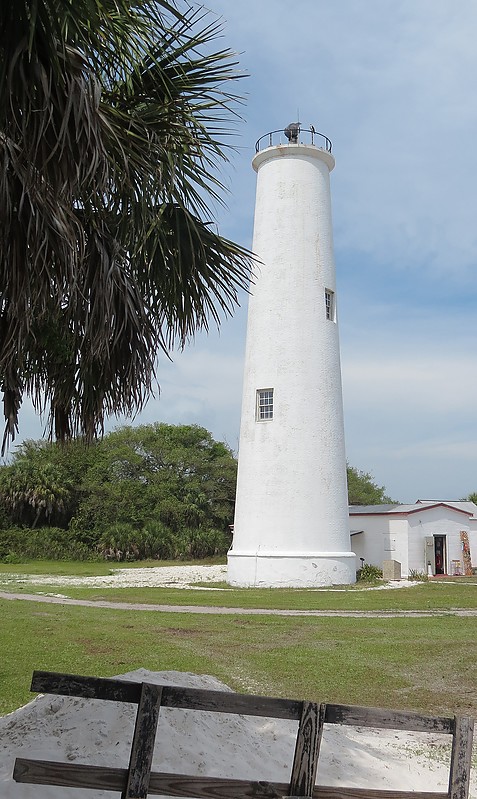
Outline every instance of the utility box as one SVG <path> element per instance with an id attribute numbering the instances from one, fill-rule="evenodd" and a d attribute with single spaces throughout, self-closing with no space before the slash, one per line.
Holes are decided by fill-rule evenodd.
<path id="1" fill-rule="evenodd" d="M 395 560 L 383 560 L 383 580 L 401 580 L 401 563 Z"/>

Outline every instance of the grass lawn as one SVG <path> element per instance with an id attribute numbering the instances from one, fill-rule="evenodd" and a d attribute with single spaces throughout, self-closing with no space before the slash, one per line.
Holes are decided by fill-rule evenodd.
<path id="1" fill-rule="evenodd" d="M 454 587 L 443 583 L 423 584 L 412 588 L 383 591 L 355 591 L 343 592 L 282 589 L 247 589 L 220 591 L 207 591 L 181 590 L 169 588 L 108 588 L 86 588 L 75 586 L 42 585 L 2 586 L 0 580 L 0 589 L 20 593 L 54 593 L 73 598 L 97 601 L 103 600 L 116 602 L 177 605 L 194 605 L 274 609 L 321 610 L 355 610 L 359 611 L 378 610 L 390 611 L 397 610 L 432 610 L 477 609 L 477 585 L 467 586 L 460 584 Z"/>
<path id="2" fill-rule="evenodd" d="M 243 692 L 415 710 L 437 715 L 459 713 L 477 716 L 477 619 L 451 617 L 374 619 L 370 618 L 316 618 L 198 615 L 183 613 L 136 612 L 0 600 L 2 619 L 2 656 L 0 666 L 0 715 L 9 712 L 32 698 L 29 689 L 32 671 L 37 669 L 89 675 L 110 676 L 142 667 L 157 671 L 170 669 L 212 674 L 233 688 Z"/>
<path id="3" fill-rule="evenodd" d="M 477 617 L 438 616 L 427 618 L 330 618 L 218 615 L 125 611 L 0 600 L 2 619 L 2 656 L 0 662 L 0 715 L 9 712 L 32 698 L 29 689 L 32 671 L 38 669 L 108 677 L 141 667 L 153 670 L 176 670 L 212 674 L 236 690 L 253 693 L 415 710 L 435 715 L 461 713 L 477 716 Z M 55 586 L 53 575 L 51 586 L 2 584 L 9 573 L 94 575 L 110 573 L 111 565 L 98 563 L 39 563 L 0 565 L 0 588 L 28 593 L 52 591 L 74 597 L 148 603 L 219 605 L 272 608 L 370 610 L 476 608 L 477 580 L 437 581 L 397 590 L 369 591 L 356 589 L 333 591 L 252 589 L 209 591 L 139 588 L 89 588 Z"/>
<path id="4" fill-rule="evenodd" d="M 375 610 L 451 610 L 456 608 L 477 609 L 477 577 L 448 580 L 435 580 L 416 584 L 412 587 L 393 590 L 366 590 L 367 586 L 359 583 L 355 586 L 345 587 L 341 590 L 255 589 L 235 589 L 218 584 L 223 590 L 180 590 L 169 588 L 132 588 L 65 586 L 55 584 L 54 577 L 50 584 L 37 586 L 33 583 L 15 584 L 8 579 L 13 574 L 97 576 L 109 574 L 118 568 L 145 568 L 159 565 L 157 561 L 145 561 L 132 564 L 108 564 L 99 562 L 73 563 L 58 561 L 37 561 L 24 564 L 0 564 L 0 590 L 15 592 L 36 593 L 59 593 L 71 598 L 120 602 L 181 605 L 216 605 L 230 607 L 291 609 L 354 610 L 360 611 Z M 205 565 L 212 563 L 224 563 L 223 559 L 200 561 Z M 161 562 L 160 565 L 179 565 L 175 562 Z"/>

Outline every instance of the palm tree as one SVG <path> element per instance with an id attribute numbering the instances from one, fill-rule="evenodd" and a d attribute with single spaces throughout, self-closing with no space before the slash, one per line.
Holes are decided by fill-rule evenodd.
<path id="1" fill-rule="evenodd" d="M 0 377 L 6 422 L 3 449 L 15 436 L 22 397 L 29 395 L 40 414 L 48 408 L 49 433 L 62 441 L 76 434 L 91 439 L 102 431 L 105 414 L 133 413 L 141 409 L 153 390 L 157 350 L 169 351 L 236 308 L 239 290 L 247 287 L 251 253 L 217 234 L 210 208 L 224 196 L 218 168 L 228 159 L 224 137 L 231 132 L 239 100 L 230 87 L 239 75 L 232 53 L 215 45 L 222 28 L 202 11 L 160 0 L 2 0 L 0 7 Z"/>
<path id="2" fill-rule="evenodd" d="M 9 513 L 14 523 L 25 524 L 34 529 L 40 521 L 46 525 L 53 523 L 62 524 L 68 517 L 68 512 L 72 494 L 72 486 L 66 475 L 53 463 L 36 464 L 24 459 L 0 469 L 0 500 Z"/>

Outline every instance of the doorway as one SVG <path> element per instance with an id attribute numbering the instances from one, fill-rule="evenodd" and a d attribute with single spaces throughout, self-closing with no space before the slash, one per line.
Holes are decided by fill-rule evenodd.
<path id="1" fill-rule="evenodd" d="M 446 536 L 436 535 L 434 537 L 434 548 L 435 570 L 435 575 L 442 575 L 446 574 Z"/>

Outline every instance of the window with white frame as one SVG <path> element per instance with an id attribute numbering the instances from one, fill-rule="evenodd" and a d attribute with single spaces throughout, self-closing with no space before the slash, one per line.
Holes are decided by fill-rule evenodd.
<path id="1" fill-rule="evenodd" d="M 261 389 L 257 390 L 256 401 L 256 421 L 264 421 L 273 419 L 273 388 L 269 388 L 267 389 Z"/>
<path id="2" fill-rule="evenodd" d="M 325 289 L 325 305 L 326 319 L 333 321 L 335 321 L 335 307 L 334 292 L 328 289 Z"/>

